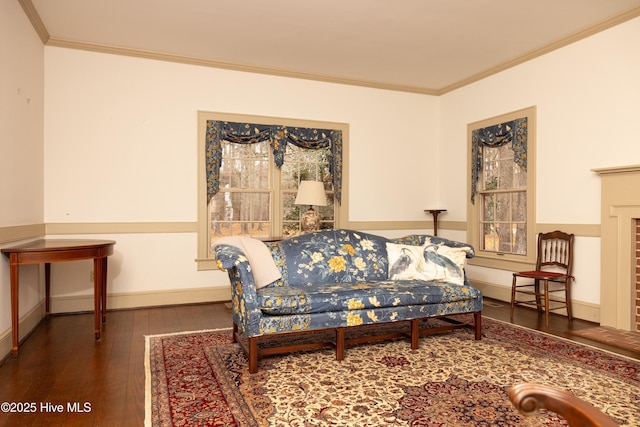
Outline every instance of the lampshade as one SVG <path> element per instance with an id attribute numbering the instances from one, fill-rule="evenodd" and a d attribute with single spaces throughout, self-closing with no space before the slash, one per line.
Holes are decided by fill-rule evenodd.
<path id="1" fill-rule="evenodd" d="M 294 203 L 297 205 L 322 206 L 327 206 L 327 200 L 323 182 L 318 181 L 314 181 L 302 180 L 299 185 L 297 195 Z"/>

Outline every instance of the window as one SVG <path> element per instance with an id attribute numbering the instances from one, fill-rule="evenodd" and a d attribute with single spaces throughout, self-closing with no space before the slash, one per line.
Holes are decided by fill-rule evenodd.
<path id="1" fill-rule="evenodd" d="M 266 237 L 272 235 L 272 219 L 271 210 L 272 190 L 272 170 L 270 166 L 269 143 L 265 141 L 251 144 L 238 144 L 227 141 L 222 141 L 222 160 L 219 179 L 220 183 L 220 188 L 217 194 L 208 202 L 209 232 L 212 240 L 221 236 L 242 235 L 257 237 Z"/>
<path id="2" fill-rule="evenodd" d="M 527 190 L 525 169 L 513 161 L 514 152 L 511 142 L 498 147 L 481 147 L 483 162 L 483 166 L 480 172 L 481 182 L 481 187 L 478 193 L 480 197 L 480 250 L 521 255 L 526 255 L 526 243 L 527 239 L 526 230 L 527 221 L 526 214 L 526 196 Z"/>
<path id="3" fill-rule="evenodd" d="M 476 249 L 476 258 L 469 260 L 471 264 L 482 265 L 495 268 L 514 269 L 521 269 L 523 264 L 529 264 L 535 261 L 535 158 L 535 107 L 526 109 L 468 125 L 468 151 L 470 175 L 468 210 L 468 240 Z"/>
<path id="4" fill-rule="evenodd" d="M 286 236 L 294 235 L 300 230 L 301 218 L 308 207 L 294 204 L 297 192 L 298 184 L 301 180 L 312 180 L 324 182 L 327 197 L 327 206 L 318 207 L 318 215 L 320 219 L 319 229 L 331 229 L 336 228 L 335 215 L 336 206 L 331 184 L 331 175 L 329 169 L 329 148 L 310 150 L 288 144 L 285 156 L 285 161 L 281 169 L 281 187 L 283 215 L 282 233 L 279 235 Z"/>
<path id="5" fill-rule="evenodd" d="M 344 124 L 239 115 L 200 112 L 198 120 L 199 181 L 198 232 L 198 269 L 216 269 L 211 250 L 212 243 L 219 237 L 233 235 L 242 235 L 260 238 L 292 236 L 299 232 L 301 216 L 309 207 L 294 204 L 299 182 L 303 180 L 315 180 L 324 182 L 328 206 L 316 208 L 321 221 L 320 229 L 340 228 L 341 218 L 346 218 L 346 208 L 336 201 L 334 186 L 336 173 L 341 173 L 340 197 L 346 198 L 347 187 L 346 172 L 344 168 L 332 169 L 332 160 L 336 158 L 333 145 L 335 135 L 340 135 L 342 164 L 346 164 L 348 126 Z M 215 156 L 220 156 L 218 176 L 215 190 L 211 191 L 212 182 L 208 181 L 211 152 L 207 151 L 207 132 L 212 132 L 214 122 L 218 124 L 225 122 L 235 125 L 256 124 L 246 131 L 239 128 L 243 136 L 231 140 L 220 138 Z M 333 141 L 325 146 L 306 144 L 301 140 L 306 137 L 319 141 L 324 139 Z M 277 140 L 276 146 L 287 147 L 274 155 L 273 137 Z M 294 140 L 281 145 L 283 135 L 293 136 Z M 323 132 L 318 136 L 312 131 L 325 129 L 332 132 Z M 279 168 L 275 158 L 279 156 L 281 160 Z"/>

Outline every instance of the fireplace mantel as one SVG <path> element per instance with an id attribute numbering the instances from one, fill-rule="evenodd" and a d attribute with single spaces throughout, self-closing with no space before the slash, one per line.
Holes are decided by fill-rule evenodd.
<path id="1" fill-rule="evenodd" d="M 625 330 L 636 330 L 635 306 L 636 302 L 636 219 L 640 218 L 640 165 L 624 166 L 593 169 L 602 178 L 601 187 L 601 255 L 600 306 L 600 325 Z"/>
<path id="2" fill-rule="evenodd" d="M 631 165 L 627 166 L 623 166 L 611 167 L 591 169 L 595 172 L 600 175 L 604 175 L 624 173 L 640 173 L 640 165 Z"/>

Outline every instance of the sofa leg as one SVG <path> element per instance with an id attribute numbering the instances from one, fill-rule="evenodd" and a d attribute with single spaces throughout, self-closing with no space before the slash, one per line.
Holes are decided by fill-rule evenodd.
<path id="1" fill-rule="evenodd" d="M 249 337 L 248 342 L 249 372 L 252 374 L 258 372 L 258 339 L 255 337 Z"/>
<path id="2" fill-rule="evenodd" d="M 237 337 L 238 331 L 238 327 L 236 323 L 233 323 L 232 340 L 233 343 L 237 343 L 238 342 Z"/>
<path id="3" fill-rule="evenodd" d="M 419 341 L 420 331 L 419 329 L 420 319 L 411 319 L 410 324 L 411 324 L 410 331 L 410 335 L 411 349 L 416 350 L 419 348 Z"/>
<path id="4" fill-rule="evenodd" d="M 481 340 L 482 336 L 482 313 L 480 312 L 475 312 L 474 315 L 475 336 L 475 340 Z"/>
<path id="5" fill-rule="evenodd" d="M 337 328 L 336 331 L 336 360 L 340 361 L 344 360 L 345 342 L 344 338 L 345 332 L 345 328 Z"/>

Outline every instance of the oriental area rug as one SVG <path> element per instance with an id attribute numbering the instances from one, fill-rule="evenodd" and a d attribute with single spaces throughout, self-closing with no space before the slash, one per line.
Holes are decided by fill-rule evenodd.
<path id="1" fill-rule="evenodd" d="M 419 350 L 411 350 L 408 340 L 385 341 L 347 347 L 344 361 L 337 362 L 332 348 L 265 357 L 259 361 L 259 372 L 249 375 L 247 360 L 239 345 L 231 343 L 231 330 L 205 331 L 146 337 L 146 426 L 154 426 L 475 426 L 567 426 L 566 421 L 550 411 L 530 417 L 521 416 L 512 406 L 507 393 L 510 386 L 524 382 L 542 383 L 567 390 L 600 409 L 621 425 L 640 426 L 640 361 L 617 355 L 542 333 L 484 317 L 482 341 L 474 341 L 472 332 L 463 330 L 421 337 Z"/>

